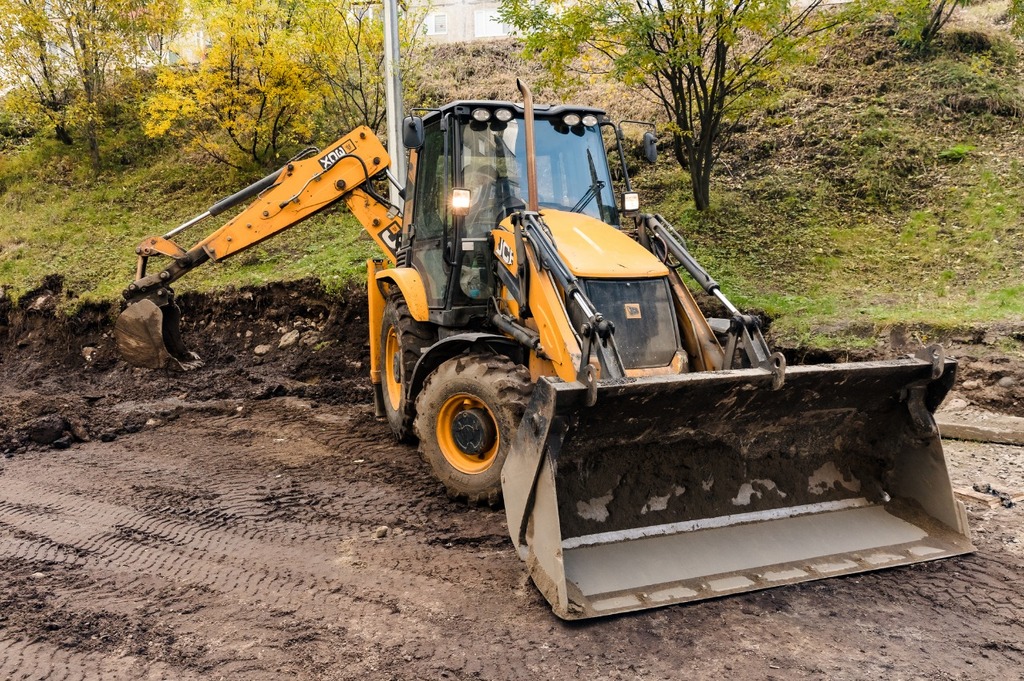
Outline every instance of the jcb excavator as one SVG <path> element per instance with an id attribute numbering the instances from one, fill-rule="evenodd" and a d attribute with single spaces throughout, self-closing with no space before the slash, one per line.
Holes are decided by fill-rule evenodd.
<path id="1" fill-rule="evenodd" d="M 418 441 L 422 456 L 453 497 L 494 505 L 502 496 L 511 538 L 537 586 L 562 619 L 594 617 L 941 558 L 972 551 L 963 505 L 954 498 L 933 414 L 953 383 L 957 364 L 936 347 L 893 361 L 787 367 L 782 355 L 770 352 L 756 318 L 736 310 L 663 216 L 642 213 L 629 181 L 621 129 L 600 110 L 575 106 L 534 107 L 528 87 L 520 83 L 525 102 L 457 101 L 402 124 L 411 163 L 402 207 L 391 205 L 378 187 L 390 177 L 388 154 L 368 128 L 359 128 L 322 153 L 298 159 L 165 235 L 141 242 L 136 279 L 124 293 L 128 303 L 115 328 L 120 350 L 127 362 L 146 367 L 190 368 L 200 363 L 182 344 L 171 283 L 206 260 L 221 261 L 343 200 L 381 248 L 384 258 L 368 261 L 370 373 L 377 410 L 400 441 Z M 181 230 L 252 198 L 246 209 L 186 252 L 169 239 Z M 682 277 L 686 273 L 729 312 L 727 318 L 705 318 Z M 605 139 L 621 174 L 622 194 L 615 199 Z M 170 266 L 147 274 L 148 260 L 155 255 L 170 257 Z"/>

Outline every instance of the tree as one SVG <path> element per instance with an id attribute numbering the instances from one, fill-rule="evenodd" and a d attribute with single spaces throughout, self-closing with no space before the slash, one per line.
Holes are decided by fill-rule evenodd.
<path id="1" fill-rule="evenodd" d="M 47 14 L 45 2 L 28 0 L 0 0 L 0 74 L 4 88 L 9 90 L 7 98 L 9 108 L 29 117 L 45 119 L 60 141 L 70 146 L 73 142 L 70 127 L 71 114 L 69 110 L 74 98 L 75 83 L 72 72 L 60 53 L 49 46 L 56 44 L 59 33 Z"/>
<path id="2" fill-rule="evenodd" d="M 381 132 L 386 114 L 384 60 L 384 29 L 380 4 L 351 0 L 305 0 L 303 22 L 308 38 L 304 58 L 308 66 L 322 81 L 323 108 L 327 125 L 340 132 L 365 124 Z M 399 17 L 399 33 L 402 62 L 401 66 L 406 91 L 413 90 L 412 83 L 420 69 L 418 50 L 424 17 L 429 5 L 419 4 L 411 8 L 405 8 Z"/>
<path id="3" fill-rule="evenodd" d="M 218 161 L 237 167 L 250 164 L 271 165 L 278 162 L 285 148 L 310 140 L 323 131 L 332 138 L 363 123 L 379 131 L 385 118 L 383 29 L 379 5 L 353 0 L 215 0 L 200 12 L 198 0 L 194 3 L 211 45 L 198 63 L 164 66 L 159 70 L 156 91 L 145 104 L 146 132 L 152 136 L 169 135 L 190 143 Z M 422 13 L 404 11 L 401 26 L 404 76 L 415 74 L 415 44 Z"/>
<path id="4" fill-rule="evenodd" d="M 1011 21 L 1011 32 L 1019 38 L 1024 38 L 1024 0 L 1011 0 L 1008 14 Z"/>
<path id="5" fill-rule="evenodd" d="M 215 0 L 195 7 L 211 43 L 200 62 L 192 64 L 166 65 L 158 71 L 156 91 L 145 103 L 145 132 L 151 136 L 170 135 L 195 146 L 216 160 L 238 168 L 254 164 L 265 166 L 277 163 L 286 146 L 311 137 L 313 112 L 317 104 L 318 78 L 303 61 L 306 36 L 298 22 L 300 6 L 287 0 Z"/>
<path id="6" fill-rule="evenodd" d="M 102 126 L 102 111 L 111 78 L 123 77 L 142 60 L 150 32 L 163 30 L 177 18 L 174 0 L 151 3 L 140 0 L 0 0 L 0 81 L 8 90 L 9 101 L 23 116 L 45 119 L 53 128 L 57 138 L 68 145 L 73 143 L 72 130 L 77 128 L 84 132 L 93 166 L 98 172 L 100 165 L 99 131 Z"/>
<path id="7" fill-rule="evenodd" d="M 897 0 L 892 10 L 898 22 L 899 28 L 897 36 L 902 44 L 918 52 L 927 52 L 940 31 L 951 18 L 956 8 L 964 4 L 964 0 Z"/>
<path id="8" fill-rule="evenodd" d="M 816 12 L 822 0 L 795 8 L 789 0 L 611 0 L 597 4 L 558 0 L 503 0 L 502 17 L 524 37 L 526 54 L 540 58 L 556 81 L 573 72 L 574 62 L 585 72 L 598 73 L 644 90 L 662 106 L 670 120 L 674 156 L 680 165 L 689 171 L 695 205 L 700 211 L 710 206 L 710 178 L 723 142 L 745 115 L 758 108 L 782 75 L 782 66 L 797 57 L 799 46 L 812 34 L 835 23 L 838 19 Z"/>

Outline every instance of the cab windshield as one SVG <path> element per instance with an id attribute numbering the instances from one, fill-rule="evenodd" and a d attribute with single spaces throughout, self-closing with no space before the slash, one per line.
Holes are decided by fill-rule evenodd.
<path id="1" fill-rule="evenodd" d="M 560 120 L 539 118 L 535 119 L 535 136 L 538 203 L 541 209 L 551 208 L 582 213 L 617 227 L 619 222 L 602 135 L 598 126 L 567 126 Z M 501 122 L 493 119 L 485 123 L 474 121 L 463 124 L 461 130 L 462 186 L 471 190 L 471 204 L 466 220 L 467 229 L 491 229 L 513 209 L 526 203 L 527 184 L 526 177 L 525 125 L 520 119 Z"/>

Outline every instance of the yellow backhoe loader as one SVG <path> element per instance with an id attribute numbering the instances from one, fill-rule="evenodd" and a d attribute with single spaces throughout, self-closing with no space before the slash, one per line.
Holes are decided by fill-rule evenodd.
<path id="1" fill-rule="evenodd" d="M 384 258 L 368 261 L 370 373 L 377 409 L 399 440 L 419 442 L 420 452 L 453 497 L 479 503 L 504 503 L 512 542 L 557 616 L 572 619 L 612 614 L 951 556 L 972 551 L 963 506 L 954 499 L 933 413 L 953 383 L 956 366 L 937 346 L 894 361 L 787 367 L 781 354 L 770 352 L 756 318 L 739 312 L 689 253 L 682 238 L 662 216 L 641 213 L 627 173 L 621 128 L 599 110 L 575 106 L 534 107 L 528 88 L 520 84 L 525 102 L 457 101 L 402 123 L 411 163 L 401 207 L 390 205 L 378 188 L 389 177 L 389 156 L 369 129 L 359 128 L 322 153 L 308 153 L 164 236 L 145 239 L 116 334 L 123 358 L 136 365 L 185 369 L 200 363 L 182 344 L 171 283 L 200 263 L 223 260 L 342 200 L 380 246 Z M 247 208 L 187 252 L 169 240 L 179 231 L 251 199 Z M 685 274 L 720 301 L 728 318 L 703 316 L 681 275 Z M 623 192 L 615 197 L 607 152 L 612 148 Z M 161 272 L 147 274 L 147 261 L 158 254 L 172 260 Z M 644 147 L 652 158 L 654 137 L 647 133 Z"/>

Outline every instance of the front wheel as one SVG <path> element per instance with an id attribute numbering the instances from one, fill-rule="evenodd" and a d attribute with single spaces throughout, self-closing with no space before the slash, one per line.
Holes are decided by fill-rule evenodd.
<path id="1" fill-rule="evenodd" d="M 445 487 L 450 497 L 480 504 L 499 505 L 501 498 L 501 471 L 532 391 L 529 370 L 501 356 L 486 354 L 470 354 L 448 360 L 429 376 L 417 400 L 415 430 L 419 439 L 421 455 Z"/>

